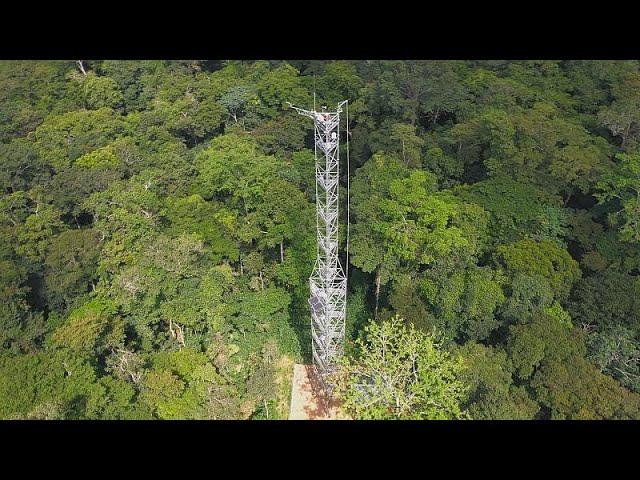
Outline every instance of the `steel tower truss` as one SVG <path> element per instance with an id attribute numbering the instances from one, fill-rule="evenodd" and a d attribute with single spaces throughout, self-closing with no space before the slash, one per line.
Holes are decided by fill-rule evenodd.
<path id="1" fill-rule="evenodd" d="M 327 378 L 335 369 L 336 363 L 343 353 L 345 329 L 347 280 L 338 256 L 339 192 L 339 158 L 340 114 L 345 101 L 338 105 L 335 112 L 321 112 L 305 110 L 289 104 L 297 112 L 314 120 L 316 196 L 317 244 L 317 258 L 310 280 L 310 295 L 312 344 L 313 360 L 317 371 L 325 386 L 331 388 Z"/>

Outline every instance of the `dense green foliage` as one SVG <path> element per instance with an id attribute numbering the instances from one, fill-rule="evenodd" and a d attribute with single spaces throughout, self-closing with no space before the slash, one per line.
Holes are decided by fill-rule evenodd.
<path id="1" fill-rule="evenodd" d="M 310 362 L 308 279 L 315 258 L 314 173 L 311 125 L 286 107 L 287 100 L 308 108 L 315 89 L 319 106 L 350 99 L 351 217 L 346 368 L 341 391 L 350 414 L 362 418 L 593 419 L 640 418 L 640 63 L 634 61 L 138 61 L 0 61 L 0 418 L 144 419 L 209 418 L 287 418 L 291 363 Z M 344 167 L 340 185 L 348 186 Z"/>
<path id="2" fill-rule="evenodd" d="M 355 418 L 362 419 L 458 419 L 466 417 L 459 406 L 465 387 L 458 377 L 463 367 L 460 357 L 453 359 L 441 348 L 434 336 L 416 330 L 412 325 L 406 326 L 398 316 L 379 324 L 372 323 L 364 328 L 365 337 L 356 341 L 358 350 L 356 360 L 345 358 L 336 382 L 336 394 L 344 400 L 343 408 Z"/>

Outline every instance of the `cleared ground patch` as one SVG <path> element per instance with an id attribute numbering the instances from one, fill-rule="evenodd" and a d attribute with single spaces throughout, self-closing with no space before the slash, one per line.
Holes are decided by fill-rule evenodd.
<path id="1" fill-rule="evenodd" d="M 312 365 L 295 364 L 293 370 L 293 375 L 291 396 L 289 420 L 327 420 L 348 419 L 340 410 L 336 401 L 327 398 L 322 389 L 314 369 Z"/>

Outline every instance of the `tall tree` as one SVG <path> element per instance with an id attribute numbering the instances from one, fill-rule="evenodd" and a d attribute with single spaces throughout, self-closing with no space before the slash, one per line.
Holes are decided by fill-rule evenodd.
<path id="1" fill-rule="evenodd" d="M 379 324 L 371 323 L 364 328 L 366 337 L 357 341 L 358 353 L 356 359 L 347 359 L 340 370 L 337 394 L 343 401 L 345 410 L 357 419 L 458 419 L 467 417 L 460 407 L 465 388 L 458 378 L 463 367 L 460 360 L 449 355 L 439 344 L 435 336 L 425 334 L 405 325 L 402 319 L 397 317 Z"/>

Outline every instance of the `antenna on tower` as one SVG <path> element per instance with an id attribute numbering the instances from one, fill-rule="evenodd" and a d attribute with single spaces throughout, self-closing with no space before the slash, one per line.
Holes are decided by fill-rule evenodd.
<path id="1" fill-rule="evenodd" d="M 312 274 L 309 279 L 310 293 L 312 348 L 313 361 L 317 372 L 329 395 L 333 389 L 330 378 L 344 350 L 347 278 L 338 256 L 339 196 L 339 152 L 340 114 L 346 100 L 337 105 L 336 110 L 331 112 L 326 111 L 327 106 L 322 106 L 322 112 L 316 112 L 314 87 L 314 109 L 310 111 L 295 106 L 287 102 L 290 107 L 299 113 L 314 120 L 314 136 L 316 195 L 317 257 Z"/>

